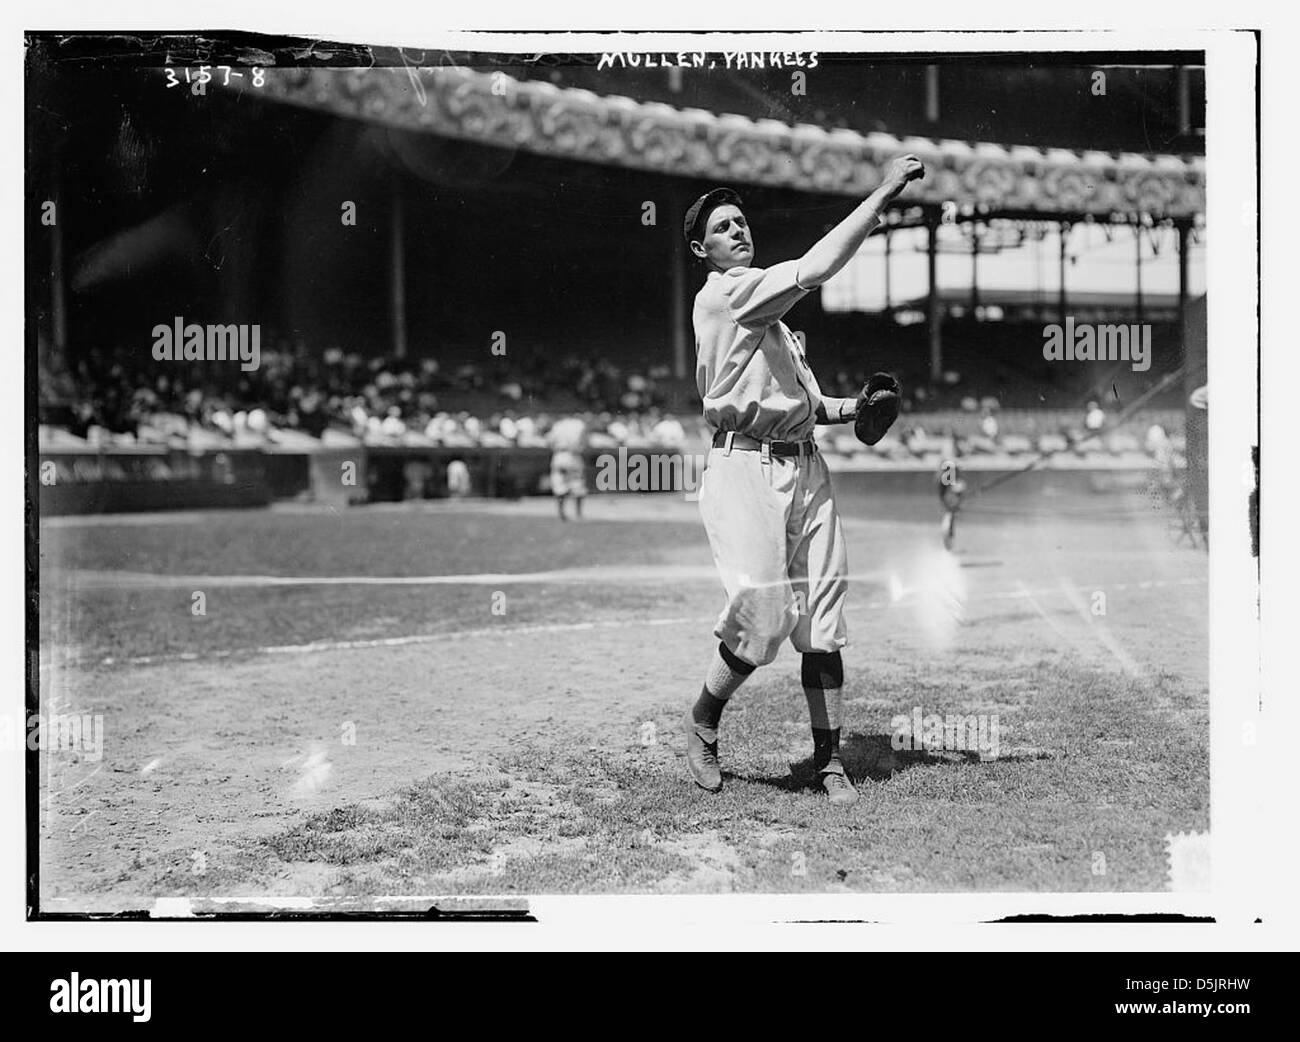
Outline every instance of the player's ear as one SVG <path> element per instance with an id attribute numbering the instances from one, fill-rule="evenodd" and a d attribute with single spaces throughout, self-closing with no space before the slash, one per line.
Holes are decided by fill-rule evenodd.
<path id="1" fill-rule="evenodd" d="M 697 240 L 693 240 L 689 242 L 689 247 L 693 255 L 698 258 L 703 259 L 706 257 L 706 251 L 702 242 Z"/>

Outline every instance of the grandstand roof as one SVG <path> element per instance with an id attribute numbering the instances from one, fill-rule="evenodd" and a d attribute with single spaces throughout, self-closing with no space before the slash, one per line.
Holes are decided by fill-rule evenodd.
<path id="1" fill-rule="evenodd" d="M 864 196 L 880 182 L 883 165 L 900 152 L 916 152 L 932 174 L 914 188 L 915 200 L 933 205 L 954 202 L 971 214 L 1077 218 L 1089 215 L 1189 219 L 1205 210 L 1204 160 L 1200 157 L 1047 149 L 837 130 L 648 102 L 458 67 L 376 69 L 268 69 L 261 96 L 299 106 L 397 127 L 536 154 L 739 184 L 755 184 L 829 194 Z"/>
<path id="2" fill-rule="evenodd" d="M 1055 293 L 1032 289 L 997 287 L 988 288 L 981 286 L 979 293 L 979 303 L 983 305 L 1024 306 L 1039 306 L 1051 309 L 1057 306 L 1058 297 Z M 1092 292 L 1070 290 L 1068 298 L 1071 308 L 1117 309 L 1132 312 L 1136 298 L 1134 293 Z M 1167 311 L 1176 313 L 1179 307 L 1180 299 L 1177 293 L 1147 291 L 1142 294 L 1143 307 L 1150 311 Z M 940 300 L 946 304 L 965 304 L 970 302 L 970 289 L 957 287 L 940 287 L 938 293 Z M 923 308 L 929 297 L 923 294 L 898 302 L 895 306 Z"/>

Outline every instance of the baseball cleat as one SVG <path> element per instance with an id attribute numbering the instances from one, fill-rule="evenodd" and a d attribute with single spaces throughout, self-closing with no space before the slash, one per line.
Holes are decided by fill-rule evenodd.
<path id="1" fill-rule="evenodd" d="M 688 766 L 695 783 L 707 791 L 716 792 L 722 788 L 722 780 L 718 756 L 717 731 L 699 727 L 689 710 L 682 723 L 686 738 L 686 757 Z"/>
<path id="2" fill-rule="evenodd" d="M 822 788 L 832 804 L 842 806 L 850 805 L 856 802 L 859 797 L 858 792 L 842 768 L 832 768 L 819 773 L 819 780 Z"/>

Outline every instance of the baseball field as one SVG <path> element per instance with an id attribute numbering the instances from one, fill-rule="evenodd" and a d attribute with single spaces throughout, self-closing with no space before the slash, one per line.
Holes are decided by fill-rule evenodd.
<path id="1" fill-rule="evenodd" d="M 750 677 L 723 717 L 724 791 L 710 796 L 691 785 L 677 724 L 700 688 L 722 595 L 696 505 L 675 494 L 593 496 L 582 523 L 561 523 L 546 499 L 48 519 L 40 528 L 40 678 L 42 715 L 97 721 L 103 745 L 41 749 L 39 894 L 45 912 L 149 908 L 160 897 L 719 892 L 1161 891 L 1167 888 L 1166 835 L 1209 829 L 1206 554 L 1171 539 L 1166 512 L 1139 491 L 1091 494 L 1011 481 L 961 514 L 955 554 L 942 551 L 937 496 L 872 493 L 866 482 L 836 479 L 851 564 L 844 759 L 864 798 L 842 811 L 812 791 L 811 742 L 794 650 Z"/>

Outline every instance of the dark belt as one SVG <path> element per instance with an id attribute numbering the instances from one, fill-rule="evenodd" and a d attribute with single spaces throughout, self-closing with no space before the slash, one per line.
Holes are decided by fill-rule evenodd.
<path id="1" fill-rule="evenodd" d="M 806 455 L 811 456 L 816 450 L 816 443 L 810 439 L 805 441 L 785 441 L 771 440 L 767 441 L 739 433 L 716 431 L 711 445 L 720 448 L 726 447 L 728 436 L 731 436 L 731 448 L 746 451 L 762 451 L 765 444 L 771 455 L 782 457 L 800 457 Z"/>

